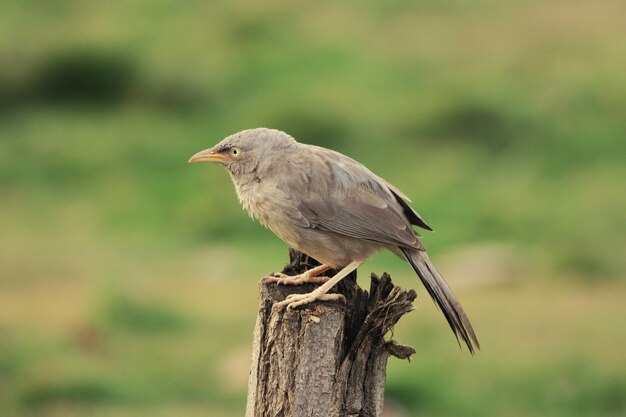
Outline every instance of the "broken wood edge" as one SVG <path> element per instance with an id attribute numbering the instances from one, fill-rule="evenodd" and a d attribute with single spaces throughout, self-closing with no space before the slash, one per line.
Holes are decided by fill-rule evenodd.
<path id="1" fill-rule="evenodd" d="M 332 289 L 346 296 L 347 302 L 316 302 L 291 310 L 279 309 L 273 305 L 283 300 L 290 294 L 311 292 L 317 286 L 313 284 L 290 286 L 261 283 L 259 311 L 254 333 L 252 360 L 249 377 L 246 417 L 307 415 L 314 416 L 381 416 L 388 355 L 409 360 L 415 349 L 385 338 L 401 317 L 414 309 L 415 291 L 395 287 L 389 275 L 385 273 L 381 276 L 372 273 L 369 292 L 356 285 L 356 271 Z M 290 249 L 290 263 L 281 271 L 288 275 L 298 274 L 319 264 L 314 259 Z"/>

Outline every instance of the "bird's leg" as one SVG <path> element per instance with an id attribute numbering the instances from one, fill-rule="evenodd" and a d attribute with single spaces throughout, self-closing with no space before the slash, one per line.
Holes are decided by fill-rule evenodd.
<path id="1" fill-rule="evenodd" d="M 365 261 L 353 261 L 336 274 L 322 285 L 309 293 L 303 294 L 292 294 L 287 296 L 285 300 L 274 304 L 279 308 L 286 307 L 289 309 L 297 307 L 317 300 L 322 301 L 332 301 L 341 300 L 345 301 L 345 297 L 340 294 L 327 294 L 328 291 L 342 279 L 360 266 Z"/>
<path id="2" fill-rule="evenodd" d="M 324 264 L 306 271 L 301 274 L 293 276 L 289 276 L 281 273 L 267 276 L 263 279 L 263 283 L 274 283 L 288 285 L 297 285 L 305 283 L 326 283 L 330 278 L 318 275 L 320 275 L 333 267 Z"/>

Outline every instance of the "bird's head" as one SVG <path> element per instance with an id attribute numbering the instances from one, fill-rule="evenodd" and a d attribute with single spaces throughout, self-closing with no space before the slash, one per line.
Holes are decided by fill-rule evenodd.
<path id="1" fill-rule="evenodd" d="M 295 147 L 297 143 L 292 137 L 282 131 L 264 128 L 257 128 L 241 131 L 225 138 L 213 147 L 197 153 L 189 159 L 189 163 L 198 162 L 216 162 L 224 166 L 232 175 L 237 176 L 253 173 L 260 168 L 272 166 L 284 156 L 283 150 L 287 150 Z"/>

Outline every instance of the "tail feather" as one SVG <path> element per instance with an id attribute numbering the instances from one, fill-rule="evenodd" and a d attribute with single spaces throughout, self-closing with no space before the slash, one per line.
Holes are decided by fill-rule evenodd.
<path id="1" fill-rule="evenodd" d="M 425 252 L 412 249 L 400 248 L 405 257 L 418 275 L 430 295 L 441 310 L 454 333 L 458 341 L 460 337 L 468 347 L 469 351 L 473 354 L 475 349 L 480 349 L 480 345 L 469 320 L 460 303 L 440 273 L 437 271 Z"/>

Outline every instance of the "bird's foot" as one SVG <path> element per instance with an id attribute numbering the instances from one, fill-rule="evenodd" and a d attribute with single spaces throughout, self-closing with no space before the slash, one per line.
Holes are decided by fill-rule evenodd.
<path id="1" fill-rule="evenodd" d="M 285 308 L 290 309 L 316 301 L 336 301 L 340 300 L 346 303 L 346 298 L 341 294 L 321 294 L 315 291 L 303 294 L 291 294 L 287 296 L 285 300 L 274 304 L 279 308 L 287 307 Z"/>
<path id="2" fill-rule="evenodd" d="M 273 283 L 285 285 L 298 285 L 306 283 L 311 283 L 322 284 L 326 282 L 330 279 L 329 277 L 319 276 L 315 276 L 308 273 L 310 271 L 307 271 L 301 274 L 293 276 L 290 276 L 280 273 L 269 275 L 263 278 L 262 282 L 267 283 Z"/>
<path id="3" fill-rule="evenodd" d="M 291 277 L 285 274 L 281 273 L 271 273 L 261 278 L 261 283 L 267 283 L 265 284 L 272 283 L 278 283 L 283 280 Z"/>

